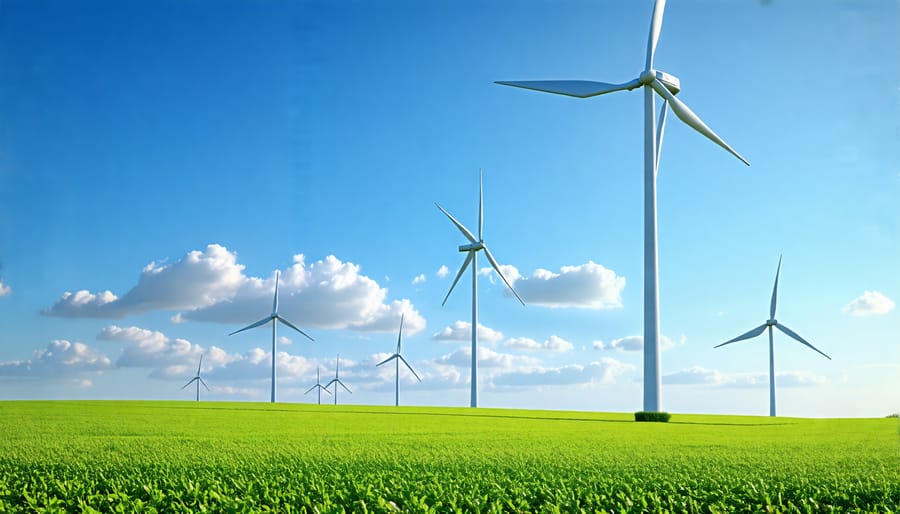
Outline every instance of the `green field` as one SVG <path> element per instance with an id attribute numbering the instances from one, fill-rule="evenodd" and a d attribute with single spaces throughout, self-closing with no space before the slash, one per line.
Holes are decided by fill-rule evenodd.
<path id="1" fill-rule="evenodd" d="M 208 511 L 357 512 L 654 512 L 895 512 L 900 510 L 900 445 L 897 419 L 811 419 L 684 415 L 674 415 L 670 423 L 635 423 L 631 414 L 444 408 L 409 408 L 230 403 L 67 401 L 63 402 L 0 402 L 0 512 L 20 511 L 185 512 Z"/>

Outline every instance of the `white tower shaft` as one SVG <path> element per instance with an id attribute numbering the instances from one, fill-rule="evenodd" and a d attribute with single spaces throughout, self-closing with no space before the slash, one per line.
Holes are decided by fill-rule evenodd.
<path id="1" fill-rule="evenodd" d="M 770 324 L 768 328 L 769 342 L 769 367 L 770 389 L 770 416 L 775 418 L 776 414 L 775 385 L 774 356 L 773 331 L 773 328 Z"/>
<path id="2" fill-rule="evenodd" d="M 471 352 L 471 386 L 470 407 L 474 408 L 478 405 L 477 398 L 477 327 L 478 323 L 477 310 L 477 251 L 472 251 L 472 322 L 471 333 L 472 337 Z"/>
<path id="3" fill-rule="evenodd" d="M 656 147 L 655 99 L 654 92 L 649 86 L 644 86 L 644 186 L 644 298 L 643 341 L 644 345 L 643 356 L 644 371 L 643 388 L 643 411 L 660 411 L 661 401 L 660 397 L 661 381 L 660 374 L 659 335 L 658 259 L 657 244 L 656 179 L 658 162 Z"/>

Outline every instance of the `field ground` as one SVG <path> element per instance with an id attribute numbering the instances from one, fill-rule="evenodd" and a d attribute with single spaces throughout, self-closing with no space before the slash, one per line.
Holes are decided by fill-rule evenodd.
<path id="1" fill-rule="evenodd" d="M 356 512 L 648 512 L 900 512 L 900 444 L 897 419 L 805 419 L 675 414 L 670 423 L 635 423 L 631 414 L 449 408 L 410 408 L 284 404 L 94 401 L 0 402 L 0 511 L 194 512 L 199 511 Z"/>

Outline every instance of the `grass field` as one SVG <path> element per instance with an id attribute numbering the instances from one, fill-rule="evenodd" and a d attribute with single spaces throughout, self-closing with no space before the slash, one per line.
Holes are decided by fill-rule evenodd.
<path id="1" fill-rule="evenodd" d="M 633 423 L 631 414 L 476 409 L 367 407 L 232 403 L 69 401 L 61 402 L 0 402 L 0 512 L 20 511 L 185 512 L 208 511 L 357 512 L 655 512 L 895 512 L 900 510 L 900 444 L 897 419 L 811 419 L 675 415 L 670 423 Z"/>

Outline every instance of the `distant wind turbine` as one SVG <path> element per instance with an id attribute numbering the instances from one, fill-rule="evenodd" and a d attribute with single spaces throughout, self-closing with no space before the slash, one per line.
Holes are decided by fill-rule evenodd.
<path id="1" fill-rule="evenodd" d="M 472 319 L 471 336 L 472 340 L 471 347 L 471 382 L 470 407 L 477 407 L 477 299 L 477 252 L 482 250 L 493 268 L 513 294 L 524 307 L 525 303 L 502 273 L 496 260 L 491 253 L 483 239 L 483 175 L 480 170 L 479 191 L 478 232 L 477 240 L 472 233 L 437 203 L 435 204 L 450 220 L 470 243 L 458 247 L 459 252 L 466 252 L 467 256 L 462 265 L 442 303 L 444 305 L 469 264 L 472 264 Z"/>
<path id="2" fill-rule="evenodd" d="M 326 393 L 331 394 L 326 387 L 322 386 L 320 382 L 320 370 L 318 365 L 317 368 L 317 377 L 316 384 L 306 391 L 304 395 L 308 394 L 314 390 L 317 390 L 318 404 L 321 405 L 321 392 L 324 390 Z"/>
<path id="3" fill-rule="evenodd" d="M 761 325 L 735 338 L 713 347 L 716 348 L 739 341 L 753 338 L 761 334 L 768 328 L 769 344 L 770 412 L 770 416 L 776 416 L 775 386 L 774 358 L 773 327 L 777 328 L 790 337 L 812 349 L 830 360 L 831 358 L 790 329 L 775 319 L 776 303 L 777 297 L 778 281 L 780 273 L 781 258 L 780 256 L 770 306 L 770 319 Z"/>
<path id="4" fill-rule="evenodd" d="M 675 96 L 680 90 L 679 78 L 653 68 L 653 60 L 662 25 L 665 0 L 656 0 L 652 15 L 645 68 L 638 77 L 628 82 L 617 84 L 577 80 L 523 81 L 497 81 L 498 84 L 581 98 L 586 98 L 623 90 L 631 90 L 644 87 L 644 335 L 644 386 L 643 411 L 659 411 L 661 406 L 660 393 L 661 388 L 659 342 L 658 264 L 657 241 L 656 180 L 667 111 L 669 105 L 680 120 L 748 165 L 750 164 L 714 132 L 685 104 Z M 655 122 L 656 109 L 654 92 L 662 97 L 663 101 L 658 126 Z"/>
<path id="5" fill-rule="evenodd" d="M 333 394 L 334 398 L 334 405 L 337 405 L 338 397 L 338 385 L 344 388 L 348 393 L 352 394 L 352 391 L 340 380 L 339 375 L 339 364 L 340 358 L 338 354 L 336 362 L 336 367 L 335 378 L 328 382 L 325 387 L 330 387 L 333 383 L 335 389 Z"/>
<path id="6" fill-rule="evenodd" d="M 421 378 L 416 373 L 410 365 L 401 354 L 401 342 L 403 323 L 403 315 L 401 315 L 400 331 L 399 329 L 396 353 L 376 365 L 377 367 L 387 363 L 392 360 L 395 360 L 395 406 L 399 406 L 399 364 L 401 360 L 409 370 L 416 378 L 421 383 Z"/>
<path id="7" fill-rule="evenodd" d="M 276 271 L 276 280 L 272 314 L 261 320 L 229 334 L 229 336 L 236 334 L 240 332 L 261 326 L 266 324 L 272 321 L 272 361 L 271 384 L 271 402 L 275 404 L 276 398 L 276 329 L 278 321 L 280 321 L 312 341 L 314 341 L 311 337 L 298 328 L 293 324 L 279 315 L 278 314 L 278 285 L 280 273 Z"/>
<path id="8" fill-rule="evenodd" d="M 187 383 L 181 388 L 182 390 L 186 388 L 191 384 L 196 382 L 196 401 L 199 402 L 199 388 L 201 384 L 209 391 L 210 391 L 208 386 L 201 376 L 201 371 L 203 355 L 201 353 L 200 362 L 198 365 L 197 374 Z"/>

